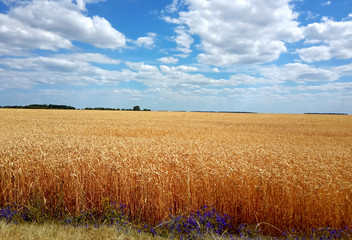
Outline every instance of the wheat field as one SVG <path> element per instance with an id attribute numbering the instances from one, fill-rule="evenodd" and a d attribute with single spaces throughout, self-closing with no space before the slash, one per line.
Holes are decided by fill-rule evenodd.
<path id="1" fill-rule="evenodd" d="M 352 227 L 352 116 L 260 114 L 162 112 L 131 112 L 109 111 L 0 109 L 0 207 L 13 203 L 24 206 L 34 199 L 40 200 L 48 211 L 59 211 L 74 214 L 91 209 L 102 209 L 105 201 L 127 204 L 127 211 L 133 219 L 154 224 L 166 219 L 171 214 L 186 214 L 197 210 L 206 205 L 235 218 L 238 223 L 268 223 L 282 230 L 327 227 L 337 228 Z"/>

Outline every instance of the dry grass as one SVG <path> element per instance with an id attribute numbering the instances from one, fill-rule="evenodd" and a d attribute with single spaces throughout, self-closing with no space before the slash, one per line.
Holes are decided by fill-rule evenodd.
<path id="1" fill-rule="evenodd" d="M 76 213 L 93 208 L 102 209 L 105 200 L 125 203 L 130 214 L 136 219 L 150 223 L 157 223 L 171 214 L 180 214 L 196 210 L 205 205 L 210 205 L 244 223 L 268 223 L 282 230 L 327 227 L 339 228 L 352 225 L 352 116 L 346 116 L 197 113 L 127 112 L 91 111 L 30 110 L 0 109 L 0 206 L 15 202 L 20 205 L 25 205 L 34 197 L 40 198 L 48 209 Z"/>
<path id="2" fill-rule="evenodd" d="M 102 227 L 98 228 L 90 227 L 89 228 L 81 227 L 76 228 L 71 226 L 65 226 L 48 223 L 42 224 L 19 224 L 21 225 L 10 224 L 0 221 L 0 240 L 161 240 L 167 238 L 154 237 L 150 234 L 140 233 L 133 231 L 126 232 L 117 230 L 116 228 L 108 227 Z"/>

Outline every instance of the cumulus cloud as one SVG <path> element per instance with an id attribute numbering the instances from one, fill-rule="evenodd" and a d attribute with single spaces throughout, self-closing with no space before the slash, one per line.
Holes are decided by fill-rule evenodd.
<path id="1" fill-rule="evenodd" d="M 103 0 L 76 0 L 77 6 L 80 10 L 86 10 L 86 4 L 89 3 L 97 3 L 101 1 L 105 1 Z"/>
<path id="2" fill-rule="evenodd" d="M 202 86 L 211 85 L 213 80 L 213 79 L 205 77 L 204 75 L 197 73 L 198 68 L 191 66 L 179 65 L 181 66 L 171 66 L 161 65 L 157 67 L 153 65 L 149 65 L 142 62 L 127 62 L 126 65 L 127 66 L 134 71 L 135 75 L 133 80 L 138 81 L 149 87 L 153 88 L 174 89 L 174 90 L 181 89 L 198 88 L 196 87 Z"/>
<path id="3" fill-rule="evenodd" d="M 91 60 L 84 61 L 84 54 L 57 54 L 50 57 L 40 57 L 4 58 L 0 59 L 0 78 L 2 82 L 0 90 L 5 90 L 11 88 L 31 88 L 39 83 L 53 86 L 48 90 L 55 90 L 55 86 L 61 85 L 68 86 L 89 86 L 99 85 L 112 86 L 111 95 L 107 96 L 102 93 L 105 100 L 120 98 L 124 100 L 152 101 L 157 101 L 162 99 L 176 102 L 183 110 L 186 103 L 192 100 L 202 102 L 209 106 L 216 107 L 219 102 L 229 102 L 238 99 L 247 103 L 278 101 L 283 102 L 298 100 L 303 101 L 318 99 L 324 94 L 334 98 L 340 95 L 346 96 L 352 93 L 351 83 L 334 82 L 338 77 L 352 74 L 352 65 L 347 65 L 328 69 L 316 68 L 300 63 L 288 64 L 281 66 L 261 67 L 255 75 L 244 74 L 234 74 L 226 79 L 216 79 L 202 75 L 197 67 L 184 65 L 174 66 L 161 65 L 157 66 L 139 62 L 126 62 L 127 69 L 116 71 L 106 70 L 91 64 Z M 144 85 L 147 89 L 141 90 L 122 88 L 117 88 L 122 81 L 136 81 Z M 95 62 L 107 62 L 114 64 L 119 62 L 102 55 L 96 55 Z M 281 84 L 290 81 L 296 82 L 297 86 L 292 86 Z M 315 81 L 314 85 L 306 84 Z M 250 85 L 245 88 L 239 85 Z M 251 110 L 245 108 L 241 110 Z"/>
<path id="4" fill-rule="evenodd" d="M 155 42 L 157 34 L 155 33 L 148 33 L 146 37 L 141 37 L 139 38 L 134 42 L 136 46 L 140 47 L 144 47 L 150 49 L 154 48 L 155 46 Z"/>
<path id="5" fill-rule="evenodd" d="M 89 63 L 115 64 L 119 64 L 120 61 L 110 58 L 102 54 L 94 53 L 79 53 L 75 54 L 57 54 L 50 57 L 38 57 L 16 58 L 12 57 L 6 58 L 0 58 L 0 65 L 5 66 L 12 69 L 22 69 L 33 70 L 44 69 L 52 71 L 59 71 L 63 72 L 72 71 L 78 71 L 88 67 L 93 66 Z"/>
<path id="6" fill-rule="evenodd" d="M 142 62 L 126 62 L 126 65 L 133 70 L 137 71 L 146 72 L 157 72 L 158 70 L 158 68 L 156 66 L 145 64 Z"/>
<path id="7" fill-rule="evenodd" d="M 232 87 L 242 85 L 251 85 L 251 87 L 247 87 L 247 89 L 258 89 L 258 86 L 267 86 L 266 89 L 270 87 L 270 91 L 279 91 L 276 86 L 288 82 L 294 82 L 300 84 L 306 84 L 311 82 L 320 83 L 332 82 L 338 80 L 341 76 L 350 74 L 352 71 L 350 64 L 344 67 L 333 69 L 316 68 L 302 63 L 293 63 L 280 66 L 262 67 L 258 69 L 256 75 L 242 74 L 236 74 L 232 75 L 227 79 L 216 79 L 207 77 L 202 74 L 198 73 L 199 69 L 195 67 L 182 65 L 176 66 L 172 66 L 160 65 L 158 69 L 156 66 L 139 63 L 128 62 L 126 65 L 136 72 L 134 80 L 140 81 L 150 87 L 177 88 L 182 88 L 219 87 Z"/>
<path id="8" fill-rule="evenodd" d="M 173 57 L 164 57 L 160 58 L 157 60 L 166 64 L 170 64 L 177 63 L 178 61 L 178 59 Z"/>
<path id="9" fill-rule="evenodd" d="M 201 74 L 193 73 L 199 70 L 195 67 L 182 65 L 174 67 L 170 67 L 163 65 L 158 67 L 140 62 L 126 62 L 125 64 L 130 69 L 122 69 L 118 71 L 107 70 L 91 64 L 91 62 L 116 64 L 119 62 L 102 55 L 96 55 L 91 52 L 86 54 L 59 54 L 48 57 L 16 57 L 0 58 L 0 68 L 1 90 L 12 88 L 28 88 L 40 84 L 56 86 L 60 85 L 65 86 L 110 85 L 117 85 L 123 81 L 137 81 L 151 88 L 176 89 L 186 89 L 202 86 L 213 85 L 213 79 L 208 78 Z M 86 56 L 95 57 L 95 60 L 88 59 L 84 60 Z"/>
<path id="10" fill-rule="evenodd" d="M 77 55 L 56 55 L 52 57 L 4 58 L 0 58 L 0 66 L 7 70 L 0 71 L 0 79 L 4 79 L 6 88 L 14 87 L 19 88 L 24 88 L 38 84 L 62 85 L 73 86 L 85 86 L 91 84 L 108 84 L 112 85 L 117 84 L 122 81 L 132 80 L 136 73 L 126 69 L 121 71 L 110 71 L 90 64 L 90 62 L 107 62 L 115 64 L 117 63 L 112 59 L 99 55 L 92 54 L 92 56 L 97 56 L 96 60 L 83 61 L 82 58 L 86 55 L 75 54 Z M 7 81 L 14 82 L 11 84 L 5 82 Z"/>
<path id="11" fill-rule="evenodd" d="M 330 83 L 314 86 L 302 86 L 302 85 L 295 87 L 290 87 L 289 90 L 308 91 L 317 91 L 321 92 L 328 91 L 350 91 L 348 92 L 352 93 L 352 83 L 350 82 L 346 82 L 348 83 Z"/>
<path id="12" fill-rule="evenodd" d="M 76 61 L 87 62 L 95 63 L 108 64 L 118 64 L 122 61 L 110 58 L 105 55 L 98 53 L 75 53 L 73 54 L 60 54 L 54 55 L 54 57 L 59 58 Z"/>
<path id="13" fill-rule="evenodd" d="M 54 32 L 47 31 L 42 29 L 29 26 L 29 25 L 18 20 L 10 17 L 4 14 L 0 14 L 0 55 L 16 55 L 24 50 L 33 49 L 52 50 L 54 51 L 60 48 L 72 48 L 72 43 L 67 39 Z"/>
<path id="14" fill-rule="evenodd" d="M 99 48 L 105 48 L 114 49 L 126 46 L 126 40 L 124 35 L 112 27 L 110 23 L 104 18 L 99 16 L 87 17 L 81 12 L 85 10 L 85 3 L 98 2 L 98 0 L 82 0 L 74 2 L 66 0 L 57 1 L 39 0 L 31 1 L 9 1 L 5 2 L 11 7 L 7 14 L 0 14 L 0 41 L 1 49 L 22 50 L 40 49 L 51 50 L 57 50 L 61 48 L 68 48 L 72 47 L 72 41 L 79 41 L 87 43 Z"/>
<path id="15" fill-rule="evenodd" d="M 172 13 L 177 11 L 180 5 L 183 0 L 173 0 L 171 4 L 170 2 L 170 4 L 166 6 L 166 11 Z"/>
<path id="16" fill-rule="evenodd" d="M 352 64 L 347 64 L 349 65 L 342 65 L 334 68 L 334 71 L 343 76 L 352 76 Z"/>
<path id="17" fill-rule="evenodd" d="M 236 75 L 232 75 L 230 78 L 230 82 L 232 82 L 232 85 L 242 85 L 240 84 L 249 85 L 254 85 L 266 83 L 266 84 L 271 83 L 273 82 L 269 80 L 268 79 L 256 77 L 245 74 L 238 74 Z"/>
<path id="18" fill-rule="evenodd" d="M 326 69 L 320 68 L 315 68 L 305 64 L 299 63 L 290 63 L 280 67 L 275 66 L 273 67 L 264 67 L 260 69 L 261 75 L 278 83 L 281 83 L 289 81 L 300 83 L 314 82 L 318 82 L 335 81 L 340 77 L 338 73 Z"/>
<path id="19" fill-rule="evenodd" d="M 170 67 L 163 65 L 161 65 L 160 68 L 163 72 L 171 73 L 172 71 L 172 73 L 179 72 L 193 72 L 198 71 L 198 68 L 190 66 L 186 66 L 182 65 L 175 67 Z"/>
<path id="20" fill-rule="evenodd" d="M 306 13 L 307 17 L 306 15 L 306 20 L 313 20 L 319 17 L 319 14 L 311 12 L 312 11 L 307 11 Z"/>
<path id="21" fill-rule="evenodd" d="M 177 35 L 175 38 L 175 41 L 177 45 L 177 51 L 181 51 L 182 53 L 187 54 L 191 53 L 192 51 L 190 48 L 193 41 L 192 37 L 188 34 L 185 27 L 184 26 L 180 26 L 176 28 L 175 31 Z"/>
<path id="22" fill-rule="evenodd" d="M 25 74 L 20 72 L 14 71 L 5 70 L 0 68 L 0 80 L 1 78 L 0 90 L 5 90 L 13 88 L 17 88 L 24 89 L 32 87 L 34 84 L 32 80 Z"/>
<path id="23" fill-rule="evenodd" d="M 174 31 L 180 36 L 187 36 L 184 33 L 196 35 L 200 38 L 200 43 L 203 53 L 198 55 L 198 59 L 201 63 L 205 63 L 215 65 L 229 65 L 237 63 L 263 63 L 273 61 L 279 58 L 280 54 L 287 51 L 284 43 L 298 41 L 303 37 L 302 32 L 296 20 L 297 15 L 292 9 L 288 0 L 259 0 L 237 1 L 215 0 L 204 1 L 194 0 L 188 0 L 184 2 L 188 6 L 188 10 L 179 12 L 179 20 L 182 24 Z M 188 49 L 192 41 L 180 41 L 184 43 L 183 49 Z M 186 33 L 185 28 L 186 25 L 188 29 Z"/>
<path id="24" fill-rule="evenodd" d="M 181 21 L 177 18 L 172 18 L 169 16 L 164 16 L 163 19 L 165 22 L 177 24 L 181 24 Z"/>
<path id="25" fill-rule="evenodd" d="M 312 43 L 317 45 L 305 48 L 298 49 L 296 52 L 300 55 L 301 60 L 308 62 L 314 62 L 326 60 L 329 60 L 333 58 L 344 59 L 352 58 L 352 21 L 350 20 L 345 21 L 337 22 L 331 19 L 324 17 L 320 23 L 314 23 L 310 24 L 304 28 L 304 34 L 306 39 L 306 43 Z"/>
<path id="26" fill-rule="evenodd" d="M 71 72 L 87 67 L 88 63 L 76 62 L 71 61 L 66 59 L 55 58 L 41 57 L 34 57 L 30 58 L 7 58 L 1 59 L 0 64 L 9 68 L 21 70 L 31 70 L 33 71 L 44 70 L 62 72 Z"/>
<path id="27" fill-rule="evenodd" d="M 114 90 L 114 93 L 121 97 L 124 97 L 125 99 L 134 100 L 141 100 L 139 99 L 143 97 L 143 92 L 142 92 L 139 90 L 134 89 L 122 88 L 123 89 L 118 89 Z"/>

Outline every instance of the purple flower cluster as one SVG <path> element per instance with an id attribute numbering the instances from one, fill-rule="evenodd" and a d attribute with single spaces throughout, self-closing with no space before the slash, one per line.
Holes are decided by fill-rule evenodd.
<path id="1" fill-rule="evenodd" d="M 171 220 L 167 222 L 163 223 L 159 225 L 161 229 L 166 230 L 170 236 L 176 238 L 197 239 L 201 239 L 205 235 L 212 233 L 215 233 L 219 235 L 229 235 L 233 229 L 232 220 L 230 217 L 217 211 L 214 209 L 209 209 L 206 205 L 203 208 L 195 213 L 192 213 L 188 216 L 170 216 Z"/>
<path id="2" fill-rule="evenodd" d="M 7 206 L 7 207 L 0 210 L 0 219 L 3 219 L 7 221 L 5 222 L 9 222 L 12 221 L 15 216 L 17 215 L 18 211 L 16 210 L 11 210 L 13 209 L 9 206 Z"/>
<path id="3" fill-rule="evenodd" d="M 325 228 L 321 228 L 316 230 L 312 228 L 311 239 L 322 239 L 326 240 L 343 239 L 350 239 L 352 234 L 352 228 L 345 227 L 344 229 Z"/>

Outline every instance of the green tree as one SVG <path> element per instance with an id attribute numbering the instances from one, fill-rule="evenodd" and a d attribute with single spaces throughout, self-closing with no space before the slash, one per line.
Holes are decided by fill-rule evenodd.
<path id="1" fill-rule="evenodd" d="M 138 106 L 134 106 L 133 108 L 133 111 L 140 111 L 140 106 L 136 105 Z"/>

